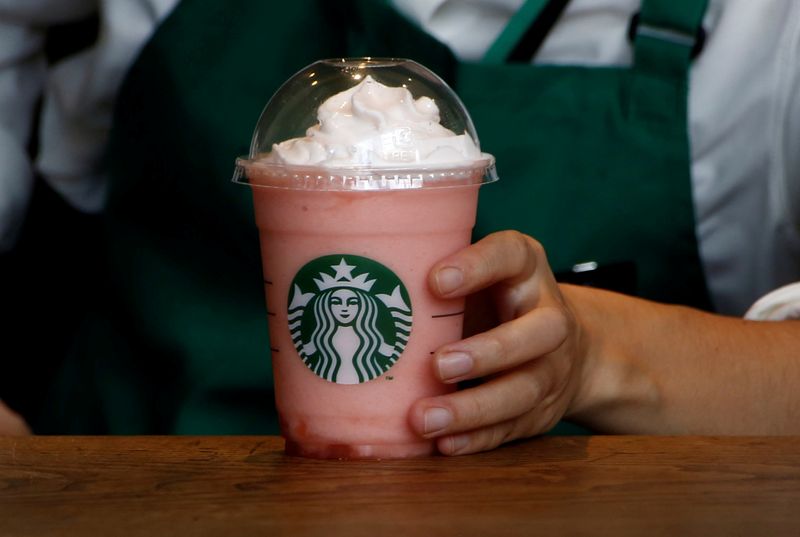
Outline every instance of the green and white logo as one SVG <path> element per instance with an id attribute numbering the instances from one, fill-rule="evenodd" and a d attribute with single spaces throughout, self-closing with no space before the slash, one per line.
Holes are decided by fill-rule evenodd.
<path id="1" fill-rule="evenodd" d="M 408 341 L 412 326 L 412 315 L 410 299 L 405 286 L 391 270 L 376 261 L 360 256 L 340 254 L 320 257 L 308 263 L 299 270 L 292 283 L 289 293 L 288 321 L 293 343 L 306 366 L 323 379 L 341 384 L 354 384 L 366 382 L 382 375 L 399 359 Z"/>

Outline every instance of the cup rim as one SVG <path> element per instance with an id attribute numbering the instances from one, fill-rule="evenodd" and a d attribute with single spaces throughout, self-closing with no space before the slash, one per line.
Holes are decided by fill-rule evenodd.
<path id="1" fill-rule="evenodd" d="M 483 152 L 481 159 L 457 166 L 401 167 L 386 168 L 360 167 L 335 168 L 307 165 L 291 165 L 271 163 L 242 156 L 236 160 L 236 167 L 232 181 L 252 187 L 310 191 L 345 191 L 364 192 L 410 190 L 480 185 L 492 183 L 498 180 L 494 156 Z M 270 183 L 258 182 L 253 175 L 269 175 Z M 255 170 L 262 174 L 253 174 Z"/>

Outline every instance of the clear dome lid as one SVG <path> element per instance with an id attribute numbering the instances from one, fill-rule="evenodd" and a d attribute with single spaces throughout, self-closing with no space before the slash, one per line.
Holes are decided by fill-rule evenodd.
<path id="1" fill-rule="evenodd" d="M 265 107 L 257 123 L 248 156 L 237 159 L 234 181 L 255 186 L 328 190 L 364 190 L 437 187 L 491 182 L 497 179 L 493 156 L 481 152 L 478 137 L 468 113 L 460 99 L 446 83 L 431 71 L 414 61 L 402 59 L 351 58 L 317 61 L 298 72 L 282 85 Z"/>

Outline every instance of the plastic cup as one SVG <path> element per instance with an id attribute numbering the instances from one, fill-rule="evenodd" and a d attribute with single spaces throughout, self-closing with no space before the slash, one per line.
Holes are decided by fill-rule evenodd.
<path id="1" fill-rule="evenodd" d="M 413 457 L 432 454 L 435 446 L 412 431 L 407 417 L 412 404 L 420 398 L 446 393 L 454 388 L 437 381 L 432 368 L 432 354 L 438 347 L 461 338 L 464 300 L 440 300 L 431 293 L 426 279 L 435 262 L 467 246 L 474 228 L 479 186 L 496 179 L 492 157 L 485 154 L 473 161 L 431 166 L 404 155 L 401 161 L 368 162 L 346 168 L 277 164 L 264 159 L 276 143 L 299 136 L 315 121 L 316 107 L 329 97 L 357 84 L 367 74 L 389 87 L 405 84 L 415 98 L 429 96 L 439 107 L 443 126 L 478 141 L 466 110 L 450 88 L 430 71 L 409 60 L 352 59 L 319 61 L 296 74 L 272 98 L 259 119 L 249 157 L 238 159 L 235 180 L 251 185 L 260 238 L 277 406 L 287 453 L 316 458 L 372 459 Z M 408 152 L 414 154 L 413 140 L 405 140 Z"/>

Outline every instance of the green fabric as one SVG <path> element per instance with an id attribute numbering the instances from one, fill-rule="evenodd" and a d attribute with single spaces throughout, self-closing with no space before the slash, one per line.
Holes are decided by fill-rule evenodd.
<path id="1" fill-rule="evenodd" d="M 635 67 L 640 74 L 662 78 L 664 83 L 681 79 L 689 67 L 692 47 L 680 42 L 685 39 L 692 44 L 700 28 L 707 4 L 707 0 L 679 0 L 671 3 L 651 0 L 643 3 L 639 24 L 639 31 L 635 37 Z M 671 40 L 672 35 L 679 42 Z"/>
<path id="2" fill-rule="evenodd" d="M 601 264 L 630 261 L 636 262 L 640 297 L 710 308 L 695 239 L 687 117 L 688 63 L 671 77 L 653 76 L 638 64 L 631 68 L 597 68 L 458 62 L 454 75 L 451 64 L 440 62 L 442 45 L 405 20 L 400 20 L 387 4 L 371 2 L 369 35 L 356 37 L 374 42 L 382 35 L 398 33 L 438 54 L 413 57 L 435 70 L 446 73 L 472 115 L 484 150 L 496 155 L 501 181 L 481 190 L 477 237 L 502 229 L 515 229 L 531 234 L 545 245 L 553 269 L 562 272 L 581 262 L 595 261 Z M 636 55 L 642 43 L 663 50 L 668 61 L 674 44 L 637 40 Z M 379 54 L 404 55 L 405 48 L 383 46 Z M 670 0 L 647 0 L 668 6 Z"/>
<path id="3" fill-rule="evenodd" d="M 642 4 L 640 14 L 640 24 L 652 26 L 668 30 L 673 30 L 691 36 L 695 36 L 707 8 L 708 0 L 673 0 L 669 1 L 657 0 L 645 0 Z"/>
<path id="4" fill-rule="evenodd" d="M 248 189 L 230 183 L 234 157 L 247 153 L 253 127 L 264 105 L 280 84 L 298 69 L 322 57 L 363 55 L 409 57 L 431 68 L 453 85 L 472 113 L 484 150 L 496 154 L 501 181 L 482 189 L 476 236 L 511 227 L 532 234 L 546 245 L 554 270 L 564 270 L 581 261 L 635 261 L 639 275 L 639 295 L 653 299 L 708 306 L 694 235 L 686 113 L 688 66 L 655 75 L 637 58 L 669 57 L 674 46 L 637 38 L 635 68 L 537 67 L 486 62 L 458 63 L 446 47 L 398 15 L 387 3 L 373 0 L 338 1 L 308 0 L 276 5 L 255 0 L 183 0 L 145 48 L 125 81 L 118 103 L 109 157 L 112 179 L 108 208 L 109 281 L 108 306 L 89 329 L 69 374 L 85 381 L 79 391 L 66 381 L 60 410 L 83 409 L 85 420 L 63 421 L 61 432 L 166 433 L 277 433 L 258 242 Z M 674 0 L 656 1 L 666 14 Z M 649 46 L 668 50 L 640 55 Z"/>
<path id="5" fill-rule="evenodd" d="M 261 2 L 184 0 L 159 29 L 156 37 L 144 49 L 124 83 L 118 102 L 108 161 L 112 176 L 107 210 L 110 288 L 107 307 L 88 330 L 69 373 L 84 380 L 79 389 L 65 381 L 58 414 L 64 416 L 102 408 L 102 416 L 88 415 L 84 420 L 65 420 L 51 426 L 55 432 L 167 433 L 276 433 L 278 429 L 271 386 L 272 379 L 257 233 L 253 222 L 250 191 L 230 183 L 234 156 L 247 153 L 253 126 L 269 96 L 300 67 L 341 48 L 339 33 L 328 32 L 331 17 L 308 18 L 309 2 L 291 3 L 279 8 Z M 327 13 L 326 1 L 314 8 L 315 13 Z M 85 403 L 91 397 L 99 399 L 99 406 Z M 242 32 L 241 25 L 251 22 L 254 28 Z M 303 41 L 304 47 L 280 46 Z"/>

